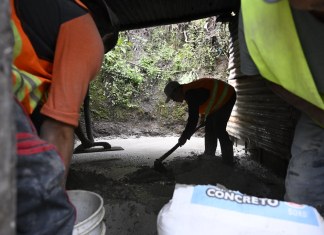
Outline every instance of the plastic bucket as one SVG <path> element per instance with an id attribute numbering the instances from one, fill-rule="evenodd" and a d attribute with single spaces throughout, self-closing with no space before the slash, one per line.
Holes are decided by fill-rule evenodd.
<path id="1" fill-rule="evenodd" d="M 105 214 L 105 210 L 103 206 L 103 200 L 101 196 L 93 192 L 81 190 L 68 190 L 67 193 L 69 197 L 71 202 L 75 207 L 77 212 L 76 213 L 77 216 L 73 231 L 73 235 L 105 235 L 106 229 L 103 219 Z"/>

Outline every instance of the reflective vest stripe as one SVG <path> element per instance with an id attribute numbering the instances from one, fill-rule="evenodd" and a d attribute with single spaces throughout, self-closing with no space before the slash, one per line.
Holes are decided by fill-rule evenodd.
<path id="1" fill-rule="evenodd" d="M 14 65 L 12 68 L 12 75 L 14 80 L 13 87 L 13 92 L 17 99 L 20 101 L 24 98 L 25 94 L 21 92 L 17 92 L 23 89 L 25 86 L 23 78 L 22 80 L 19 73 L 17 69 L 14 68 Z"/>
<path id="2" fill-rule="evenodd" d="M 218 89 L 218 82 L 214 82 L 213 88 L 211 92 L 211 95 L 209 99 L 209 102 L 205 111 L 205 121 L 207 117 L 210 112 L 212 107 L 213 107 L 214 102 L 216 98 L 216 96 Z"/>
<path id="3" fill-rule="evenodd" d="M 51 81 L 52 76 L 51 71 L 52 67 L 52 63 L 39 59 L 28 38 L 23 29 L 20 21 L 16 14 L 15 8 L 13 0 L 10 0 L 11 8 L 11 26 L 14 36 L 13 62 L 12 72 L 13 86 L 13 91 L 18 100 L 22 103 L 28 113 L 31 114 L 36 106 L 41 100 L 45 99 L 47 90 Z"/>
<path id="4" fill-rule="evenodd" d="M 203 88 L 209 91 L 209 97 L 204 103 L 199 106 L 199 112 L 200 114 L 204 114 L 206 118 L 210 113 L 211 113 L 222 107 L 225 103 L 226 104 L 235 92 L 234 88 L 230 86 L 230 85 L 223 81 L 211 78 L 201 78 L 190 83 L 186 84 L 183 85 L 184 93 L 185 93 L 190 90 L 195 89 Z"/>
<path id="5" fill-rule="evenodd" d="M 216 102 L 213 108 L 213 110 L 216 109 L 218 109 L 220 105 L 221 104 L 222 104 L 225 98 L 228 94 L 228 86 L 224 85 L 224 89 L 223 89 L 222 93 Z"/>
<path id="6" fill-rule="evenodd" d="M 12 66 L 12 71 L 14 75 L 14 80 L 15 82 L 13 87 L 13 91 L 15 95 L 19 101 L 28 100 L 29 100 L 30 104 L 28 106 L 33 109 L 36 107 L 42 96 L 42 92 L 38 88 L 41 83 L 41 82 L 37 77 L 23 71 L 18 70 L 15 66 Z"/>
<path id="7" fill-rule="evenodd" d="M 22 41 L 18 30 L 13 20 L 11 20 L 11 27 L 13 32 L 15 43 L 13 50 L 13 60 L 15 60 L 21 52 L 22 48 Z"/>
<path id="8" fill-rule="evenodd" d="M 242 0 L 241 5 L 243 20 L 246 43 L 250 54 L 263 77 L 281 86 L 287 90 L 321 109 L 324 109 L 324 102 L 317 89 L 303 52 L 295 26 L 288 0 L 283 0 L 270 4 L 263 1 Z"/>

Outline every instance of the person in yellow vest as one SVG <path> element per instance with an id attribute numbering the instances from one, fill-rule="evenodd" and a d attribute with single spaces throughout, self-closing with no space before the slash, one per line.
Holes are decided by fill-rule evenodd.
<path id="1" fill-rule="evenodd" d="M 233 145 L 226 130 L 227 123 L 231 114 L 234 105 L 236 100 L 236 93 L 233 87 L 226 82 L 212 78 L 202 78 L 186 84 L 180 84 L 176 81 L 170 81 L 165 87 L 164 92 L 167 97 L 166 103 L 173 99 L 173 101 L 182 103 L 184 100 L 188 106 L 188 118 L 186 126 L 178 141 L 181 147 L 193 134 L 199 121 L 199 114 L 205 121 L 205 149 L 204 156 L 215 156 L 217 145 L 217 139 L 220 142 L 222 154 L 222 159 L 224 163 L 231 165 L 233 164 Z"/>
<path id="2" fill-rule="evenodd" d="M 90 81 L 94 79 L 101 66 L 104 53 L 103 41 L 96 25 L 86 6 L 75 1 L 57 0 L 34 0 L 28 1 L 10 0 L 12 29 L 14 36 L 14 46 L 12 72 L 13 84 L 13 90 L 16 100 L 14 107 L 16 128 L 17 150 L 17 234 L 72 234 L 76 212 L 67 197 L 64 185 L 70 162 L 74 145 L 74 128 L 78 126 L 80 108 L 85 97 Z"/>
<path id="3" fill-rule="evenodd" d="M 301 115 L 296 126 L 291 151 L 291 158 L 288 166 L 285 184 L 286 191 L 284 200 L 315 206 L 323 216 L 324 214 L 324 112 L 324 0 L 260 0 L 256 1 L 242 0 L 239 27 L 239 36 L 242 74 L 253 76 L 261 76 L 269 81 L 269 85 L 274 92 L 301 111 Z"/>

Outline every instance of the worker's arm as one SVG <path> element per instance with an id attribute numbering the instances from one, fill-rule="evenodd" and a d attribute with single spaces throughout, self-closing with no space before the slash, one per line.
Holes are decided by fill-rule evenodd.
<path id="1" fill-rule="evenodd" d="M 94 22 L 89 14 L 85 14 L 61 25 L 56 47 L 53 69 L 53 76 L 48 98 L 41 110 L 42 114 L 47 117 L 41 128 L 41 137 L 56 146 L 63 159 L 66 169 L 65 173 L 67 177 L 68 170 L 72 155 L 74 140 L 74 128 L 78 126 L 80 108 L 85 97 L 90 81 L 95 77 L 101 66 L 102 60 L 104 53 L 102 41 Z"/>
<path id="2" fill-rule="evenodd" d="M 46 118 L 42 126 L 41 127 L 40 133 L 40 137 L 45 140 L 51 144 L 55 145 L 58 151 L 61 156 L 65 166 L 65 179 L 66 179 L 68 172 L 68 171 L 72 156 L 74 144 L 74 127 L 68 124 L 63 123 L 50 118 Z"/>
<path id="3" fill-rule="evenodd" d="M 46 102 L 41 109 L 41 113 L 46 116 L 61 122 L 77 127 L 79 118 L 80 108 L 86 95 L 90 81 L 95 78 L 96 74 L 100 70 L 104 53 L 103 44 L 101 38 L 94 22 L 90 15 L 87 14 L 64 23 L 61 25 L 56 46 L 53 68 L 53 76 L 48 98 Z"/>
<path id="4" fill-rule="evenodd" d="M 199 106 L 205 102 L 208 99 L 209 95 L 209 91 L 205 89 L 195 89 L 188 91 L 185 95 L 185 99 L 188 105 L 188 118 L 186 126 L 178 142 L 181 146 L 186 143 L 186 142 L 194 133 L 199 120 Z"/>
<path id="5" fill-rule="evenodd" d="M 199 121 L 199 125 L 201 125 L 201 126 L 205 124 L 206 115 L 205 114 L 201 114 L 200 117 Z"/>

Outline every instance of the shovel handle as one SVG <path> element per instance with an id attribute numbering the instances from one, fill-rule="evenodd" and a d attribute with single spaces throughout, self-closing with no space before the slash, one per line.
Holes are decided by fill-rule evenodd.
<path id="1" fill-rule="evenodd" d="M 158 159 L 158 161 L 162 161 L 161 162 L 165 159 L 171 154 L 179 147 L 180 147 L 180 145 L 178 142 L 174 147 L 167 152 Z"/>
<path id="2" fill-rule="evenodd" d="M 171 154 L 179 147 L 180 147 L 180 145 L 178 142 L 174 147 L 167 152 L 158 159 L 155 161 L 157 161 L 161 162 L 165 159 Z M 205 123 L 200 124 L 197 128 L 196 128 L 194 132 L 195 132 L 202 127 L 205 126 Z"/>

